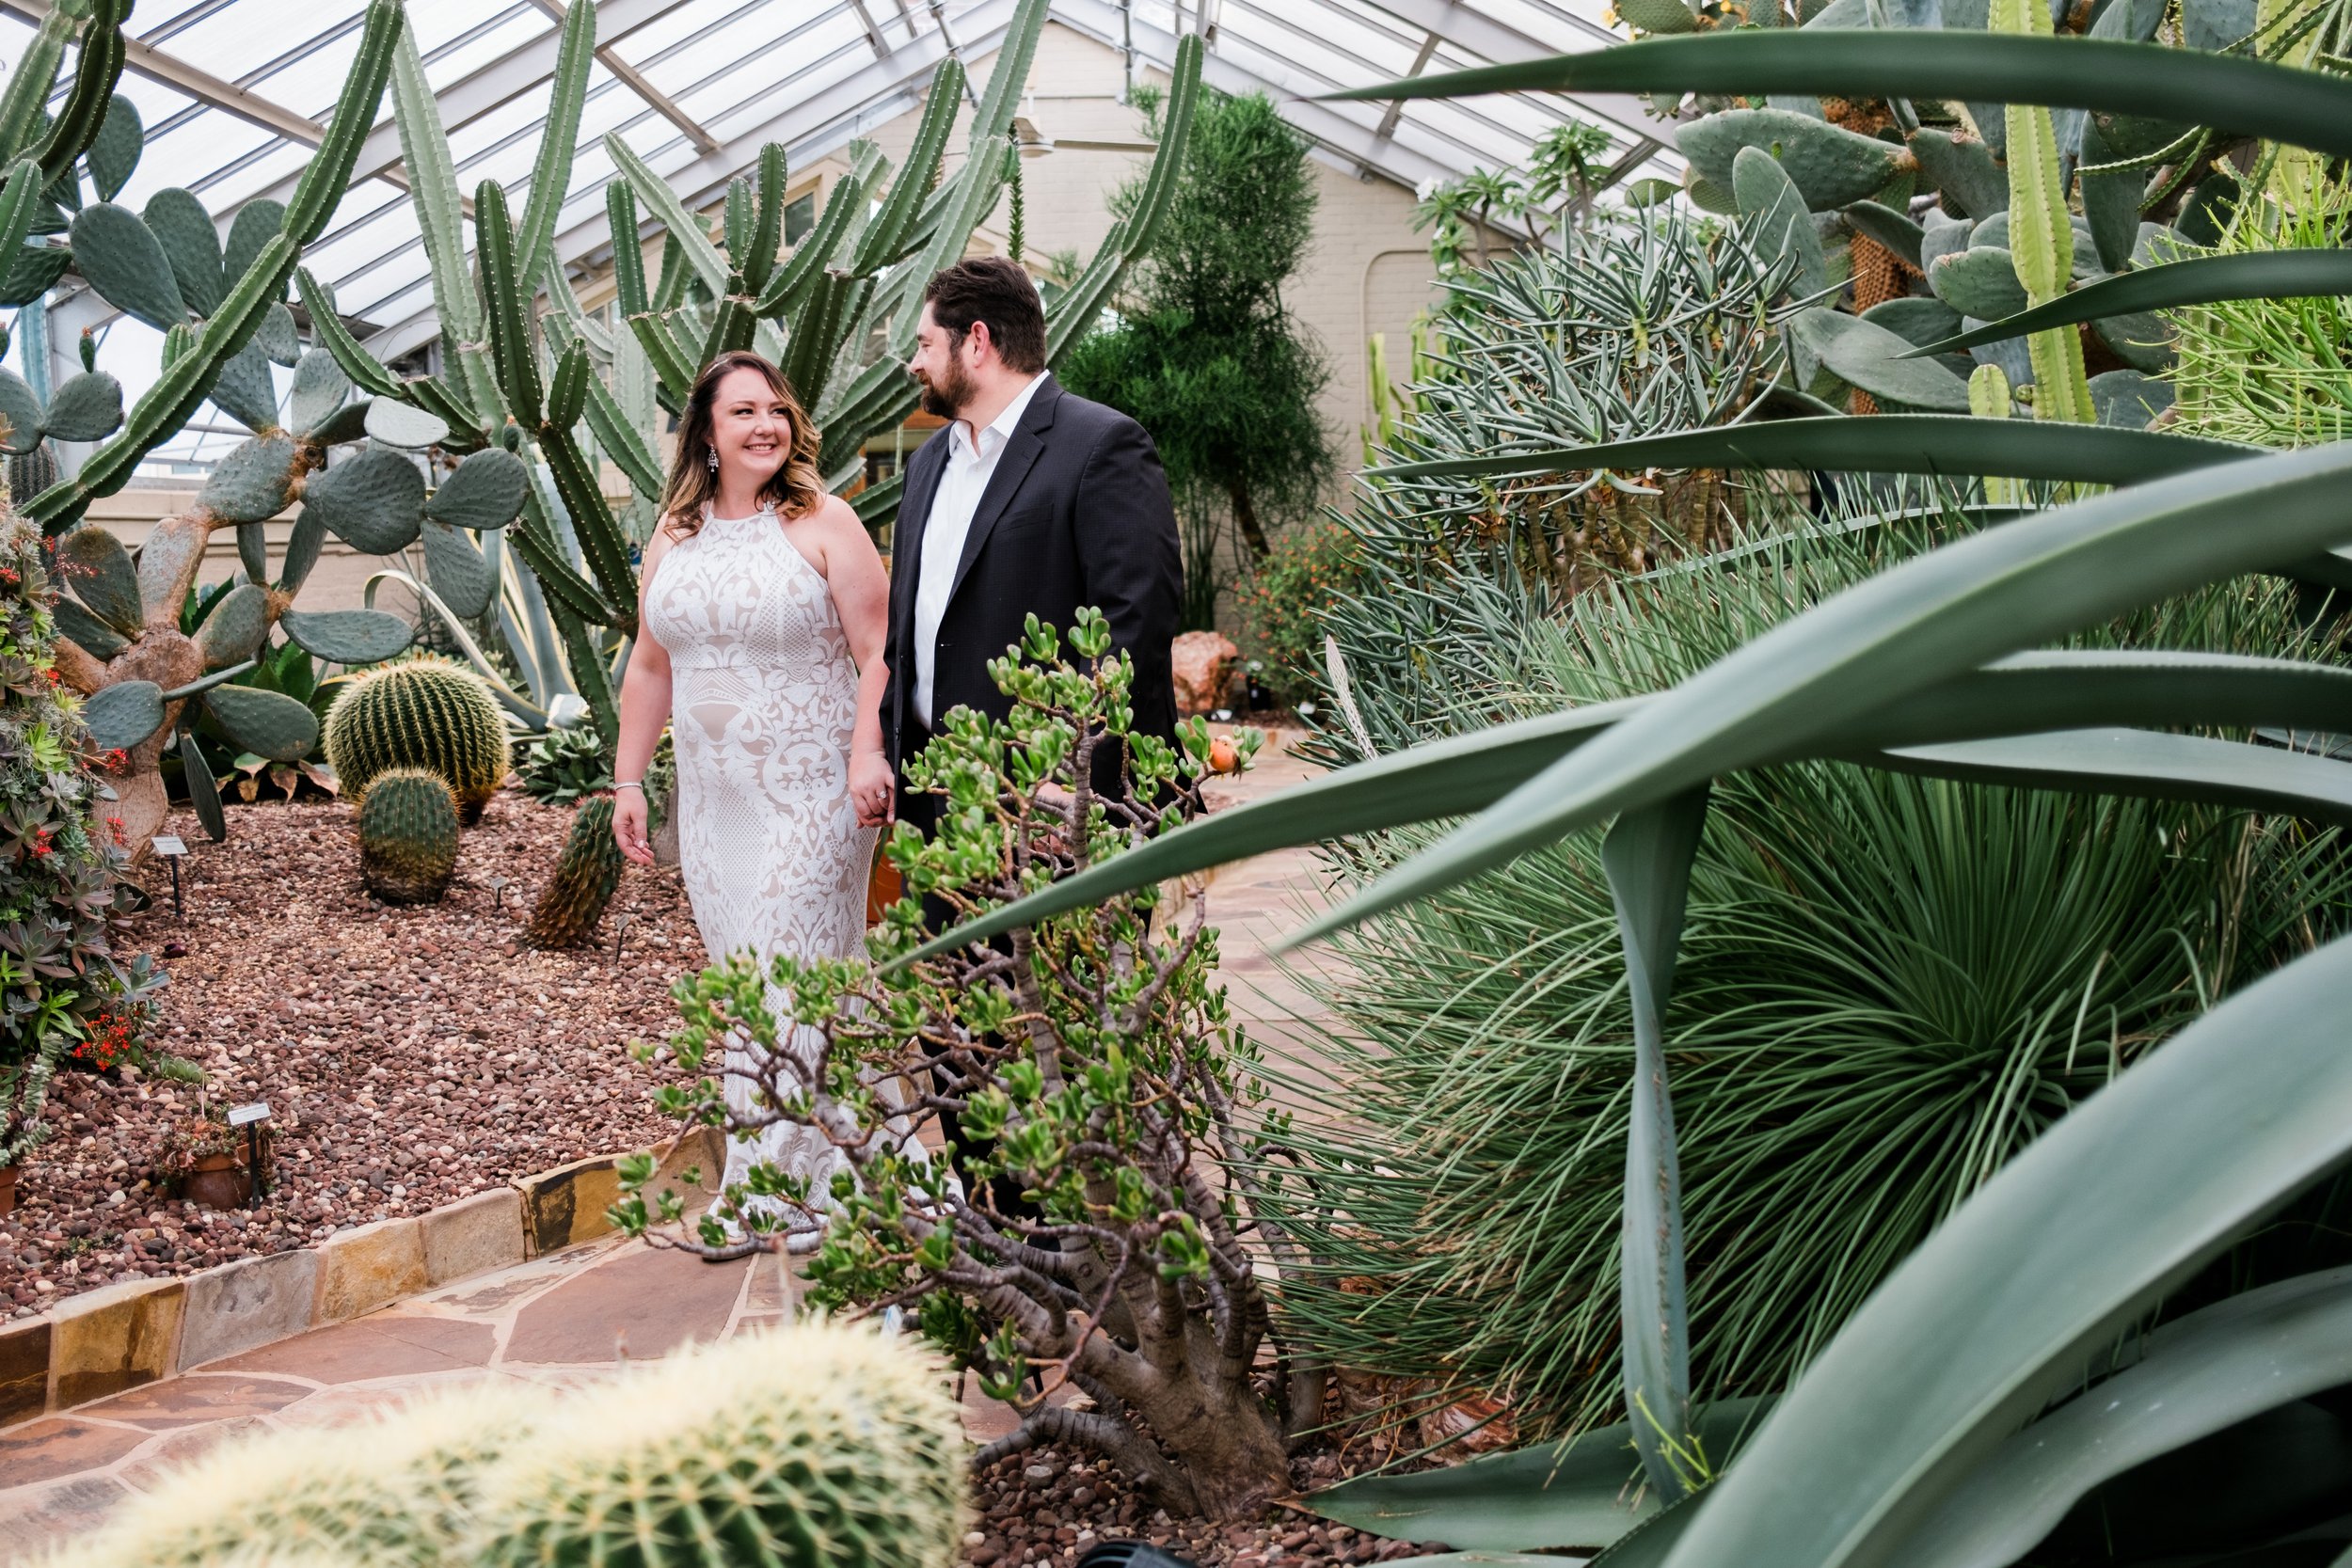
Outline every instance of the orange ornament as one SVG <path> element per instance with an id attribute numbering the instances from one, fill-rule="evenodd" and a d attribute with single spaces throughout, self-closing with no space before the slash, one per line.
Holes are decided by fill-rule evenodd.
<path id="1" fill-rule="evenodd" d="M 1213 771 L 1219 773 L 1233 773 L 1239 771 L 1240 760 L 1237 750 L 1229 736 L 1219 736 L 1212 741 L 1209 755 L 1210 766 Z"/>

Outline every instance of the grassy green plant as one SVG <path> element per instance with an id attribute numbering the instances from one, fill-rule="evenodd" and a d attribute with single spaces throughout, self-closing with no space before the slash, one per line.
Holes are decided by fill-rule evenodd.
<path id="1" fill-rule="evenodd" d="M 2175 312 L 2180 357 L 2169 377 L 2176 391 L 2176 425 L 2196 434 L 2273 447 L 2295 447 L 2352 437 L 2352 293 L 2278 299 L 2238 299 L 2197 306 Z M 2290 203 L 2270 191 L 2245 206 L 2210 253 L 2217 256 L 2264 256 L 2291 251 L 2341 251 L 2352 238 L 2352 181 L 2320 174 L 2293 193 Z"/>
<path id="2" fill-rule="evenodd" d="M 1674 1068 L 1692 1329 L 1692 1392 L 1706 1401 L 1783 1387 L 1897 1262 L 2017 1149 L 2206 1005 L 2326 932 L 2352 892 L 2332 835 L 2178 803 L 2071 798 L 1812 763 L 1721 781 L 1692 879 L 1665 1037 Z M 1626 973 L 1597 835 L 1583 832 L 1347 933 L 1321 988 L 1334 1018 L 1328 1105 L 1294 1137 L 1315 1198 L 1286 1217 L 1327 1270 L 1284 1291 L 1301 1334 L 1342 1363 L 1511 1391 L 1530 1427 L 1578 1427 L 1617 1412 L 1618 1237 L 1632 1040 L 1625 1017 Z M 1962 525 L 1944 517 L 1774 547 L 1721 569 L 1704 562 L 1590 592 L 1556 620 L 1486 578 L 1375 570 L 1334 619 L 1366 725 L 1383 751 L 1480 727 L 1498 717 L 1597 703 L 1668 687 L 1836 590 Z M 2088 644 L 2334 654 L 2299 639 L 2290 588 L 2258 578 L 2105 629 Z M 1413 624 L 1409 701 L 1388 693 L 1398 603 L 1422 595 L 1449 613 Z M 1425 829 L 1348 845 L 1345 868 L 1370 877 L 1428 844 Z M 1793 530 L 1806 515 L 1765 497 L 1758 516 Z M 1368 1276 L 1385 1287 L 1368 1295 L 1337 1283 Z"/>

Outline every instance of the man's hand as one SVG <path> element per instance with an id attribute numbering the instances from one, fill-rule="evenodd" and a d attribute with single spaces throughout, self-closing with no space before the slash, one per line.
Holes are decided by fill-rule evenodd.
<path id="1" fill-rule="evenodd" d="M 621 788 L 614 791 L 613 832 L 617 847 L 628 861 L 651 867 L 655 863 L 648 837 L 648 807 L 642 788 Z"/>
<path id="2" fill-rule="evenodd" d="M 895 782 L 887 760 L 880 751 L 853 752 L 849 768 L 849 791 L 860 828 L 884 826 L 894 820 Z"/>

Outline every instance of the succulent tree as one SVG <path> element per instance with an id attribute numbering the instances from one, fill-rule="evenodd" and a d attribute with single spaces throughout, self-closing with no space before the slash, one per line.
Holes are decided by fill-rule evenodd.
<path id="1" fill-rule="evenodd" d="M 1049 7 L 1041 0 L 1021 5 L 969 126 L 971 157 L 943 184 L 939 172 L 964 84 L 960 62 L 939 69 L 904 163 L 895 173 L 877 147 L 859 141 L 809 234 L 781 256 L 787 169 L 784 149 L 771 143 L 727 189 L 719 238 L 616 134 L 604 139 L 619 175 L 605 187 L 623 331 L 609 331 L 582 312 L 552 247 L 596 43 L 596 8 L 583 0 L 567 11 L 542 147 L 519 214 L 494 182 L 475 191 L 476 250 L 465 248 L 453 161 L 414 45 L 404 41 L 392 64 L 392 93 L 452 372 L 403 382 L 337 325 L 322 329 L 347 375 L 380 398 L 399 398 L 444 421 L 463 440 L 519 452 L 533 478 L 506 545 L 528 575 L 499 608 L 509 645 L 525 645 L 524 692 L 502 689 L 501 700 L 526 720 L 545 721 L 560 696 L 583 699 L 609 745 L 615 729 L 613 678 L 635 629 L 638 587 L 632 546 L 649 533 L 661 483 L 658 410 L 680 408 L 699 369 L 722 351 L 755 347 L 779 362 L 825 436 L 819 463 L 830 487 L 842 490 L 862 475 L 864 442 L 911 414 L 919 392 L 901 368 L 912 348 L 921 283 L 960 256 L 998 199 L 1006 165 L 999 154 Z M 1179 52 L 1167 133 L 1142 198 L 1049 310 L 1049 361 L 1085 333 L 1128 267 L 1149 247 L 1168 205 L 1198 92 L 1200 45 L 1188 40 Z M 494 577 L 473 553 L 426 534 L 424 597 L 457 622 L 490 609 Z M 855 502 L 868 523 L 888 516 L 899 492 L 895 480 L 866 490 Z M 599 455 L 626 477 L 632 499 L 617 515 L 597 482 Z M 332 300 L 306 275 L 300 284 L 314 319 L 332 320 Z M 661 236 L 660 269 L 649 277 L 644 257 L 653 234 Z"/>

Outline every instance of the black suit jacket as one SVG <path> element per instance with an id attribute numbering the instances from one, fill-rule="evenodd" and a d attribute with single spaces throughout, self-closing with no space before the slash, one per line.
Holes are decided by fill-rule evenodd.
<path id="1" fill-rule="evenodd" d="M 1115 643 L 1136 662 L 1135 730 L 1172 737 L 1176 718 L 1169 662 L 1183 590 L 1179 535 L 1166 476 L 1150 436 L 1135 420 L 1112 408 L 1069 394 L 1048 374 L 1032 397 L 999 457 L 968 531 L 937 636 L 932 708 L 935 719 L 962 705 L 1002 719 L 1012 705 L 989 677 L 985 665 L 1020 640 L 1028 613 L 1066 633 L 1081 606 L 1103 610 Z M 936 432 L 909 460 L 905 492 L 893 532 L 888 669 L 882 718 L 894 770 L 921 733 L 913 704 L 915 599 L 926 526 L 949 451 L 952 426 Z"/>

